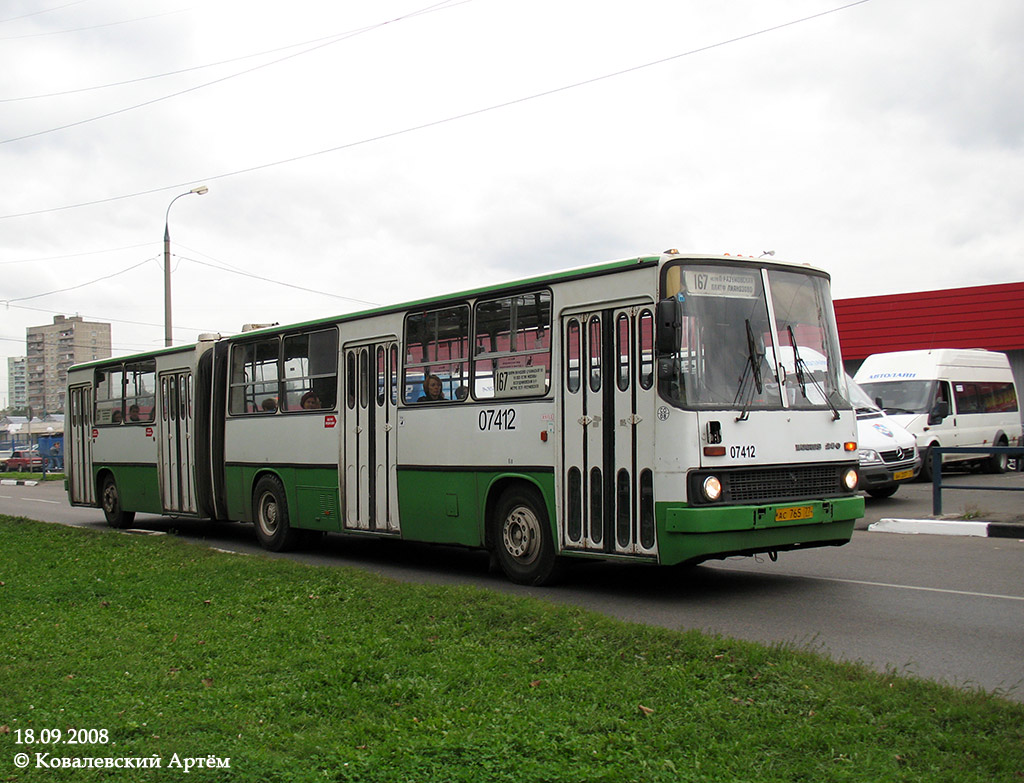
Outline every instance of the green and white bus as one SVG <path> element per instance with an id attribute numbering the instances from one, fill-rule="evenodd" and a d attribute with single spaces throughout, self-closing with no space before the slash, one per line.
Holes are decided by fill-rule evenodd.
<path id="1" fill-rule="evenodd" d="M 110 526 L 128 527 L 137 512 L 253 523 L 261 545 L 274 551 L 289 549 L 309 530 L 487 548 L 513 582 L 545 584 L 569 556 L 670 564 L 847 543 L 865 506 L 857 491 L 856 420 L 847 396 L 827 273 L 802 265 L 725 256 L 668 253 L 607 263 L 394 306 L 229 336 L 202 336 L 197 344 L 77 365 L 68 373 L 68 491 L 71 504 L 102 508 Z"/>

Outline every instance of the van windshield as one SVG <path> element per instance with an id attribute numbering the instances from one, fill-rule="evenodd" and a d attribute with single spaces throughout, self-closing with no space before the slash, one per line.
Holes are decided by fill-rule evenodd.
<path id="1" fill-rule="evenodd" d="M 865 383 L 859 385 L 887 414 L 926 413 L 930 411 L 935 381 L 909 381 L 900 381 Z"/>

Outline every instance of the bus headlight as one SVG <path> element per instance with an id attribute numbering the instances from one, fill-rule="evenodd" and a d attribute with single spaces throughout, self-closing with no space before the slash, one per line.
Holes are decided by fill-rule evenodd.
<path id="1" fill-rule="evenodd" d="M 716 501 L 720 499 L 722 494 L 722 485 L 720 479 L 716 476 L 712 475 L 706 477 L 703 481 L 701 486 L 702 492 L 706 500 L 711 501 Z"/>
<path id="2" fill-rule="evenodd" d="M 842 478 L 843 484 L 848 490 L 852 491 L 856 489 L 859 481 L 859 477 L 856 469 L 852 468 L 848 468 L 844 473 Z"/>

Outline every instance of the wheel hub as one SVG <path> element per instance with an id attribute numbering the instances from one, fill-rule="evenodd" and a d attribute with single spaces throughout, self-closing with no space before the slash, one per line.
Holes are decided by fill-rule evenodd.
<path id="1" fill-rule="evenodd" d="M 277 506 L 272 497 L 265 497 L 260 505 L 260 522 L 262 527 L 267 533 L 272 535 L 277 528 Z"/>
<path id="2" fill-rule="evenodd" d="M 513 510 L 507 516 L 503 529 L 503 537 L 506 550 L 509 554 L 518 559 L 531 559 L 537 553 L 540 529 L 539 522 L 533 513 L 526 509 L 520 507 Z"/>

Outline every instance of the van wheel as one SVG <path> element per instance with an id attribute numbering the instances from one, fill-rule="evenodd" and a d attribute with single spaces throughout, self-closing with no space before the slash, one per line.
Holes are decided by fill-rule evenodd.
<path id="1" fill-rule="evenodd" d="M 298 532 L 290 527 L 285 490 L 281 482 L 276 476 L 263 476 L 257 483 L 253 495 L 253 506 L 257 539 L 262 547 L 271 551 L 280 552 L 292 549 L 298 541 Z"/>
<path id="2" fill-rule="evenodd" d="M 994 454 L 984 463 L 986 472 L 993 474 L 1000 474 L 1006 472 L 1008 458 L 1006 454 Z M 1005 437 L 1001 437 L 996 444 L 997 447 L 1007 447 L 1008 443 Z"/>
<path id="3" fill-rule="evenodd" d="M 882 499 L 890 497 L 895 494 L 899 486 L 895 484 L 894 485 L 883 487 L 867 489 L 865 490 L 867 494 L 874 498 Z"/>
<path id="4" fill-rule="evenodd" d="M 922 464 L 918 479 L 923 482 L 933 482 L 932 457 L 932 447 L 930 444 L 922 454 Z"/>
<path id="5" fill-rule="evenodd" d="M 129 527 L 134 520 L 135 512 L 126 511 L 122 508 L 115 480 L 112 475 L 107 474 L 103 481 L 101 492 L 101 504 L 108 525 L 113 528 L 122 529 Z"/>
<path id="6" fill-rule="evenodd" d="M 506 490 L 500 497 L 491 520 L 491 539 L 499 564 L 508 578 L 517 584 L 530 585 L 548 584 L 557 577 L 559 564 L 556 556 L 546 507 L 540 494 L 534 487 L 520 486 Z"/>

